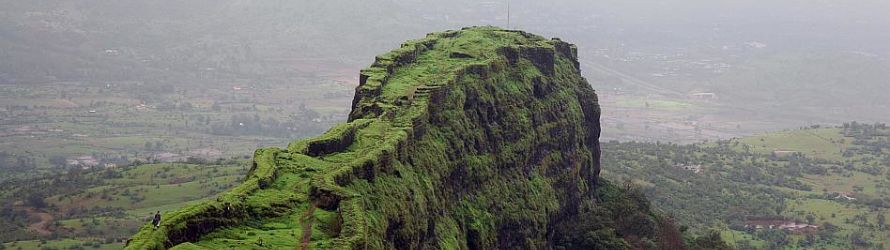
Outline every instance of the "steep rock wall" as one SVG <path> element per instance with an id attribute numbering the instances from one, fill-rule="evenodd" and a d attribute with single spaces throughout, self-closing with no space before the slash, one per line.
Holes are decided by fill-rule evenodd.
<path id="1" fill-rule="evenodd" d="M 552 248 L 560 226 L 577 219 L 582 209 L 589 208 L 598 198 L 600 112 L 596 95 L 581 74 L 574 45 L 521 32 L 487 27 L 478 27 L 432 34 L 423 39 L 407 42 L 398 49 L 377 57 L 372 66 L 362 71 L 349 121 L 316 138 L 294 142 L 285 149 L 262 149 L 257 151 L 254 167 L 244 183 L 215 200 L 169 213 L 159 229 L 143 228 L 127 246 L 132 249 L 197 248 L 237 247 L 242 248 L 279 248 L 301 246 L 309 248 L 415 249 L 426 248 L 457 249 L 479 249 Z"/>

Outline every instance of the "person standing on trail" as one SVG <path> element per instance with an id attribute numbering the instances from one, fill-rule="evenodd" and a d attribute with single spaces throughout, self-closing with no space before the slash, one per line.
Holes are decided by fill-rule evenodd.
<path id="1" fill-rule="evenodd" d="M 152 225 L 153 225 L 155 229 L 159 228 L 160 223 L 161 219 L 161 216 L 159 211 L 157 211 L 157 212 L 154 216 L 152 221 Z"/>

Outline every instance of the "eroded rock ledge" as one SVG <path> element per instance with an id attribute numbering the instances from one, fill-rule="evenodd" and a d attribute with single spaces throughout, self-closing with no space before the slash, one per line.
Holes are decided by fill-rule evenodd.
<path id="1" fill-rule="evenodd" d="M 319 137 L 293 142 L 285 149 L 272 148 L 256 150 L 254 167 L 244 182 L 216 199 L 167 214 L 160 229 L 143 228 L 128 245 L 129 249 L 208 248 L 227 246 L 239 248 L 293 248 L 304 244 L 310 248 L 331 249 L 352 248 L 385 249 L 440 248 L 444 249 L 551 248 L 557 224 L 576 217 L 583 206 L 594 202 L 599 170 L 599 108 L 596 95 L 580 73 L 575 46 L 556 39 L 548 39 L 523 32 L 486 27 L 476 27 L 430 34 L 425 38 L 407 42 L 398 49 L 377 57 L 371 67 L 362 70 L 348 122 L 335 127 Z"/>

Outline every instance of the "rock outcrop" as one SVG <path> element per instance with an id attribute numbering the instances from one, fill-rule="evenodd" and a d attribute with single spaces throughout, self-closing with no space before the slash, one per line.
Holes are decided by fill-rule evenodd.
<path id="1" fill-rule="evenodd" d="M 429 34 L 426 38 L 407 42 L 398 49 L 377 57 L 371 67 L 362 70 L 349 120 L 318 137 L 291 143 L 286 149 L 270 148 L 256 151 L 255 164 L 243 184 L 213 200 L 166 214 L 160 229 L 143 228 L 127 246 L 131 249 L 247 248 L 378 249 L 545 249 L 558 247 L 570 223 L 578 223 L 580 215 L 596 209 L 598 200 L 616 199 L 614 186 L 598 182 L 599 160 L 600 111 L 596 94 L 580 73 L 575 46 L 556 39 L 548 39 L 523 32 L 484 27 Z M 626 246 L 621 231 L 609 230 L 601 236 L 616 241 L 603 246 Z M 644 226 L 651 226 L 653 218 L 645 205 L 641 205 Z M 605 185 L 613 190 L 606 195 L 596 187 Z M 655 238 L 651 232 L 641 237 Z"/>

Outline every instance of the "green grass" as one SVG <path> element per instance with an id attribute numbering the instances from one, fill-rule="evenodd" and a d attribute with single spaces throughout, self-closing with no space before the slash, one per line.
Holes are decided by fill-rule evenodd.
<path id="1" fill-rule="evenodd" d="M 74 241 L 52 241 L 46 246 L 66 249 L 72 244 L 125 240 L 140 227 L 148 223 L 148 219 L 157 211 L 161 211 L 165 214 L 195 204 L 215 198 L 215 195 L 242 178 L 244 167 L 236 164 L 230 165 L 155 164 L 149 164 L 104 171 L 90 171 L 80 174 L 84 180 L 99 179 L 103 181 L 79 187 L 75 190 L 66 190 L 61 194 L 45 199 L 53 208 L 44 210 L 54 216 L 54 221 L 60 224 L 59 230 L 63 237 Z M 26 249 L 40 249 L 30 241 L 18 241 Z M 104 244 L 101 249 L 121 249 L 123 244 Z M 136 195 L 143 200 L 134 202 L 128 197 Z M 118 173 L 113 177 L 107 177 L 107 173 Z M 62 213 L 69 214 L 74 217 L 61 217 Z M 164 173 L 165 177 L 159 177 L 157 173 Z M 149 185 L 155 183 L 160 185 Z"/>
<path id="2" fill-rule="evenodd" d="M 546 221 L 561 208 L 555 179 L 547 171 L 567 161 L 578 162 L 576 171 L 582 171 L 580 164 L 590 164 L 591 156 L 583 138 L 588 134 L 582 107 L 596 112 L 595 95 L 566 54 L 571 45 L 529 34 L 486 27 L 433 34 L 423 39 L 406 42 L 401 48 L 379 56 L 371 67 L 362 71 L 365 82 L 357 90 L 356 101 L 348 123 L 336 126 L 321 136 L 291 143 L 286 149 L 268 148 L 256 151 L 254 165 L 245 181 L 215 200 L 193 205 L 171 213 L 158 230 L 143 228 L 134 238 L 130 248 L 155 248 L 180 244 L 182 248 L 278 248 L 295 247 L 305 218 L 297 218 L 311 204 L 319 208 L 313 213 L 311 243 L 314 248 L 392 248 L 396 242 L 384 240 L 390 227 L 404 219 L 405 226 L 396 233 L 402 237 L 418 237 L 429 229 L 431 220 L 436 221 L 436 236 L 447 240 L 436 243 L 438 247 L 450 249 L 466 243 L 459 227 L 466 216 L 479 217 L 474 224 L 480 231 L 482 249 L 495 246 L 494 218 L 529 222 L 529 228 L 520 230 L 529 246 L 544 246 L 543 234 L 531 228 L 546 226 Z M 570 145 L 579 149 L 564 153 L 552 150 L 539 165 L 523 166 L 529 172 L 500 172 L 493 169 L 496 163 L 522 164 L 535 143 L 564 143 L 564 139 L 553 136 L 553 131 L 576 135 Z M 437 192 L 451 170 L 461 165 L 467 165 L 468 175 L 481 188 L 458 204 L 438 204 L 445 194 Z M 577 187 L 564 191 L 591 197 L 593 180 L 577 181 L 591 175 L 564 173 Z M 473 139 L 479 144 L 494 143 L 504 144 L 500 150 L 473 152 L 493 145 L 470 146 Z M 447 157 L 457 154 L 479 162 L 468 165 Z M 480 113 L 493 111 L 485 107 L 495 107 L 501 115 Z M 217 229 L 207 235 L 197 232 L 208 228 Z M 560 119 L 547 119 L 547 113 L 557 114 Z M 497 137 L 485 142 L 486 132 Z M 532 127 L 533 120 L 541 123 L 539 128 Z M 483 131 L 482 126 L 491 126 L 490 131 Z M 518 56 L 509 60 L 511 51 Z"/>
<path id="3" fill-rule="evenodd" d="M 823 176 L 817 175 L 806 175 L 803 180 L 804 182 L 812 185 L 815 191 L 821 192 L 823 189 L 829 192 L 852 192 L 870 195 L 878 195 L 877 189 L 878 181 L 882 180 L 884 176 L 874 176 L 869 174 L 856 171 L 850 173 L 850 176 L 834 175 L 827 175 Z M 854 186 L 859 186 L 863 188 L 862 192 L 854 192 Z"/>
<path id="4" fill-rule="evenodd" d="M 833 224 L 842 226 L 847 223 L 843 219 L 848 219 L 861 212 L 868 212 L 860 207 L 831 200 L 815 199 L 807 199 L 803 198 L 789 201 L 787 203 L 790 211 L 800 211 L 806 213 L 813 213 L 816 217 L 816 223 L 828 222 Z"/>
<path id="5" fill-rule="evenodd" d="M 769 154 L 777 150 L 785 150 L 796 151 L 812 157 L 817 157 L 829 160 L 843 160 L 842 151 L 850 146 L 852 140 L 848 138 L 846 140 L 839 132 L 840 130 L 836 128 L 822 128 L 820 129 L 792 130 L 776 132 L 772 132 L 739 139 L 742 143 L 750 146 L 753 151 L 766 154 Z"/>
<path id="6" fill-rule="evenodd" d="M 723 230 L 719 232 L 721 237 L 724 241 L 733 243 L 747 240 L 753 246 L 758 247 L 762 247 L 766 244 L 763 240 L 755 239 L 752 235 L 742 232 L 731 230 Z"/>
<path id="7" fill-rule="evenodd" d="M 107 185 L 84 189 L 85 193 L 63 198 L 59 196 L 49 197 L 48 201 L 60 207 L 76 207 L 83 208 L 106 207 L 116 207 L 128 210 L 135 210 L 147 208 L 168 207 L 172 205 L 206 198 L 220 191 L 217 187 L 233 183 L 240 179 L 238 170 L 239 166 L 216 167 L 200 167 L 181 164 L 177 168 L 169 164 L 144 165 L 124 172 L 124 178 L 111 179 L 106 181 Z M 143 200 L 135 202 L 124 193 L 134 194 Z M 168 178 L 154 177 L 156 173 L 164 173 Z M 171 170 L 164 172 L 162 168 L 168 168 Z M 108 198 L 102 198 L 103 194 L 107 194 Z M 191 176 L 196 176 L 193 181 Z M 203 171 L 193 171 L 203 169 Z"/>
<path id="8" fill-rule="evenodd" d="M 291 249 L 298 245 L 299 241 L 302 236 L 302 227 L 300 223 L 303 215 L 300 210 L 293 210 L 292 212 L 280 217 L 275 217 L 251 222 L 249 225 L 243 225 L 216 231 L 212 233 L 202 237 L 200 241 L 194 243 L 194 245 L 210 249 L 226 249 L 234 247 L 238 249 L 282 249 L 286 248 Z"/>
<path id="9" fill-rule="evenodd" d="M 723 228 L 723 239 L 732 242 L 759 236 L 755 233 L 736 231 L 736 240 L 732 240 L 727 228 L 741 230 L 750 218 L 783 218 L 787 220 L 807 222 L 807 214 L 813 214 L 815 219 L 813 223 L 821 227 L 827 222 L 840 229 L 826 241 L 820 234 L 814 249 L 852 249 L 849 234 L 861 231 L 872 247 L 889 244 L 886 230 L 878 230 L 877 214 L 887 214 L 886 201 L 890 187 L 887 177 L 890 172 L 884 159 L 886 150 L 884 142 L 889 138 L 881 131 L 872 132 L 874 128 L 849 128 L 807 128 L 774 132 L 738 139 L 690 145 L 638 143 L 608 143 L 604 145 L 604 164 L 611 165 L 603 176 L 632 180 L 644 189 L 657 206 L 678 217 L 678 221 L 688 224 L 694 230 Z M 690 174 L 673 166 L 689 163 L 702 165 L 704 170 L 697 174 Z M 805 235 L 788 232 L 790 243 L 782 248 L 799 249 L 798 242 L 806 240 Z M 781 158 L 772 156 L 774 150 L 789 150 L 801 152 L 800 156 Z M 835 198 L 833 193 L 852 192 L 855 200 Z M 770 244 L 763 241 L 754 245 Z"/>
<path id="10" fill-rule="evenodd" d="M 20 241 L 9 243 L 1 243 L 8 249 L 40 249 L 44 248 L 65 249 L 75 246 L 83 246 L 84 249 L 111 250 L 120 249 L 124 247 L 124 243 L 108 243 L 110 244 L 103 243 L 95 244 L 93 243 L 99 241 L 98 239 L 80 238 L 76 238 L 72 239 L 52 240 L 45 241 L 45 243 L 36 240 L 28 241 Z M 98 246 L 97 248 L 93 246 Z"/>
<path id="11" fill-rule="evenodd" d="M 789 210 L 788 215 L 798 213 L 813 213 L 816 217 L 815 223 L 821 225 L 827 222 L 836 226 L 840 229 L 837 235 L 848 235 L 854 232 L 863 229 L 859 226 L 847 222 L 847 220 L 853 220 L 856 215 L 864 215 L 871 223 L 875 223 L 877 214 L 881 212 L 885 216 L 890 216 L 890 212 L 885 209 L 875 211 L 868 207 L 856 204 L 841 202 L 833 200 L 811 199 L 807 199 L 803 198 L 792 201 L 788 201 Z M 874 229 L 870 230 L 866 230 L 868 238 L 875 244 L 890 244 L 890 232 Z M 844 249 L 846 246 L 835 246 L 830 249 Z"/>

